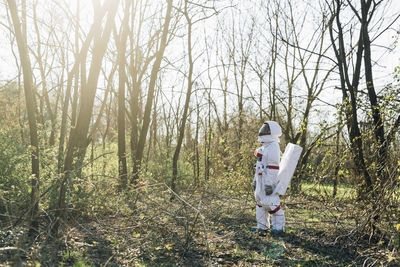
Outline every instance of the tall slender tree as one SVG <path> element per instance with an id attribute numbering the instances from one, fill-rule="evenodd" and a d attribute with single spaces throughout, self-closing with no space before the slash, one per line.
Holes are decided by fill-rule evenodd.
<path id="1" fill-rule="evenodd" d="M 187 23 L 187 40 L 188 58 L 189 68 L 187 76 L 187 89 L 185 99 L 185 103 L 183 108 L 183 112 L 178 131 L 178 138 L 177 143 L 173 157 L 172 171 L 173 171 L 172 179 L 171 184 L 171 189 L 175 191 L 176 181 L 178 173 L 178 161 L 184 136 L 186 122 L 188 115 L 189 105 L 191 97 L 193 84 L 193 73 L 194 63 L 192 53 L 192 19 L 189 14 L 188 6 L 189 4 L 187 0 L 185 0 L 184 4 L 183 13 Z"/>
<path id="2" fill-rule="evenodd" d="M 125 10 L 121 28 L 120 34 L 115 36 L 117 46 L 118 60 L 117 58 L 118 66 L 118 74 L 119 78 L 118 89 L 118 117 L 117 121 L 118 125 L 118 167 L 119 177 L 121 188 L 125 188 L 127 184 L 127 167 L 126 152 L 125 129 L 125 114 L 126 110 L 125 103 L 125 86 L 127 82 L 125 67 L 126 67 L 126 45 L 128 36 L 129 28 L 130 7 L 133 1 L 126 1 L 124 9 Z"/>
<path id="3" fill-rule="evenodd" d="M 164 24 L 163 25 L 162 34 L 158 49 L 156 55 L 155 61 L 152 67 L 148 89 L 142 125 L 135 153 L 134 161 L 133 174 L 133 182 L 136 182 L 140 172 L 147 134 L 149 128 L 150 122 L 151 111 L 154 98 L 155 86 L 158 75 L 166 46 L 169 34 L 169 28 L 171 19 L 172 9 L 172 0 L 168 0 Z"/>
<path id="4" fill-rule="evenodd" d="M 20 19 L 18 16 L 18 12 L 15 0 L 8 0 L 8 5 L 12 20 L 15 35 L 19 52 L 23 75 L 25 99 L 27 108 L 30 138 L 31 168 L 32 172 L 31 181 L 31 205 L 30 220 L 31 230 L 36 230 L 38 226 L 39 199 L 40 195 L 39 156 L 39 143 L 37 129 L 36 113 L 37 107 L 32 87 L 33 87 L 32 76 L 32 69 L 27 46 L 26 34 L 23 34 Z"/>

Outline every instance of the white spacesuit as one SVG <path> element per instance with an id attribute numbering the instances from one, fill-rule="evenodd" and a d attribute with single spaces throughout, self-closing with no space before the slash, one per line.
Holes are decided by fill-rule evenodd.
<path id="1" fill-rule="evenodd" d="M 280 158 L 279 138 L 282 133 L 281 128 L 278 123 L 271 121 L 266 121 L 260 129 L 258 141 L 263 145 L 254 152 L 254 153 L 257 158 L 255 177 L 255 199 L 257 204 L 256 208 L 257 228 L 259 230 L 266 230 L 270 228 L 270 216 L 271 218 L 272 230 L 279 231 L 284 231 L 285 221 L 284 211 L 281 209 L 279 195 L 275 190 L 278 184 L 278 177 Z"/>
<path id="2" fill-rule="evenodd" d="M 280 157 L 279 138 L 282 133 L 281 128 L 278 123 L 271 121 L 266 121 L 260 129 L 258 141 L 263 145 L 254 152 L 257 158 L 256 169 L 254 180 L 256 207 L 256 212 L 257 226 L 255 230 L 262 232 L 270 228 L 270 218 L 272 226 L 272 232 L 283 232 L 285 229 L 285 218 L 284 211 L 281 209 L 279 196 L 285 194 L 288 186 L 292 177 L 302 150 L 300 146 L 290 143 L 287 145 L 280 165 Z"/>

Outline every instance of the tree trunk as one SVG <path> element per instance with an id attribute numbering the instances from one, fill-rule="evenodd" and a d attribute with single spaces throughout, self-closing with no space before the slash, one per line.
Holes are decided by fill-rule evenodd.
<path id="1" fill-rule="evenodd" d="M 185 131 L 185 127 L 188 114 L 190 100 L 192 92 L 193 80 L 192 82 L 193 69 L 194 65 L 192 55 L 192 22 L 189 16 L 187 6 L 189 2 L 185 1 L 184 15 L 186 19 L 188 26 L 188 35 L 187 39 L 188 43 L 188 57 L 189 69 L 187 81 L 187 89 L 185 103 L 182 117 L 181 122 L 179 128 L 179 134 L 173 158 L 173 163 L 172 170 L 173 172 L 171 184 L 171 189 L 175 192 L 176 181 L 178 173 L 178 161 L 181 148 L 184 136 Z"/>
<path id="2" fill-rule="evenodd" d="M 64 166 L 64 176 L 62 180 L 59 193 L 58 206 L 56 214 L 56 220 L 52 229 L 53 233 L 57 233 L 60 221 L 65 215 L 66 204 L 65 200 L 67 188 L 66 184 L 71 177 L 71 173 L 74 169 L 73 159 L 77 157 L 79 158 L 86 150 L 88 143 L 87 136 L 93 109 L 94 101 L 97 85 L 100 70 L 103 57 L 105 53 L 111 31 L 113 27 L 115 14 L 119 3 L 119 0 L 110 0 L 103 4 L 102 9 L 108 11 L 107 21 L 101 35 L 101 28 L 99 27 L 95 28 L 94 38 L 95 42 L 93 46 L 93 53 L 88 80 L 85 87 L 81 88 L 81 103 L 76 126 L 75 128 L 71 128 L 70 138 L 68 143 L 66 156 Z"/>
<path id="3" fill-rule="evenodd" d="M 78 102 L 79 78 L 79 66 L 75 67 L 75 71 L 74 76 L 75 74 L 74 87 L 72 104 L 71 111 L 72 109 L 71 120 L 71 126 L 75 126 L 76 124 L 76 118 Z M 79 51 L 79 38 L 80 16 L 80 0 L 77 0 L 76 15 L 75 36 L 75 56 L 76 60 L 78 59 Z M 82 65 L 86 65 L 86 53 L 85 53 L 80 56 L 79 55 L 80 62 L 84 62 Z M 84 69 L 86 69 L 82 66 L 82 77 L 86 76 Z M 69 106 L 69 101 L 68 104 Z"/>
<path id="4" fill-rule="evenodd" d="M 30 136 L 31 152 L 31 167 L 32 171 L 31 182 L 31 204 L 32 206 L 30 216 L 30 220 L 31 232 L 37 230 L 39 225 L 38 218 L 40 190 L 39 183 L 40 185 L 39 167 L 39 146 L 36 119 L 36 102 L 34 98 L 32 87 L 33 86 L 32 77 L 32 70 L 27 45 L 27 41 L 21 31 L 21 25 L 15 0 L 8 0 L 8 4 L 13 24 L 23 72 L 24 86 L 25 98 L 27 109 Z"/>
<path id="5" fill-rule="evenodd" d="M 147 97 L 143 119 L 143 122 L 139 138 L 136 149 L 134 164 L 133 182 L 136 183 L 140 172 L 143 155 L 147 133 L 149 128 L 151 111 L 153 102 L 155 85 L 162 60 L 167 43 L 167 39 L 169 30 L 169 26 L 171 18 L 172 8 L 172 0 L 168 0 L 168 4 L 166 12 L 165 22 L 164 22 L 161 40 L 159 49 L 157 53 L 156 57 L 151 73 Z"/>
<path id="6" fill-rule="evenodd" d="M 339 112 L 339 118 L 337 131 L 336 136 L 336 154 L 337 162 L 334 170 L 333 185 L 333 198 L 335 198 L 337 194 L 337 188 L 339 180 L 339 173 L 341 160 L 340 145 L 340 136 L 342 129 L 342 114 L 340 110 Z"/>
<path id="7" fill-rule="evenodd" d="M 127 1 L 125 8 L 124 17 L 122 23 L 122 27 L 120 36 L 116 36 L 116 39 L 118 51 L 118 57 L 119 79 L 118 102 L 118 114 L 117 118 L 118 130 L 118 165 L 119 181 L 122 189 L 126 187 L 127 183 L 127 170 L 126 151 L 125 128 L 125 85 L 127 81 L 125 69 L 126 63 L 126 46 L 128 34 L 129 26 L 128 21 L 129 23 L 130 5 L 131 1 Z"/>
<path id="8" fill-rule="evenodd" d="M 352 81 L 350 83 L 348 67 L 346 61 L 346 54 L 344 44 L 342 27 L 340 21 L 339 15 L 340 15 L 341 2 L 336 1 L 336 9 L 329 22 L 329 30 L 332 46 L 334 50 L 338 65 L 339 70 L 341 87 L 343 99 L 343 103 L 345 106 L 345 110 L 346 122 L 349 134 L 350 144 L 354 162 L 356 167 L 356 171 L 358 175 L 363 176 L 365 184 L 364 186 L 365 191 L 372 191 L 372 182 L 365 163 L 361 133 L 359 128 L 357 110 L 357 100 L 356 95 L 360 77 L 361 59 L 363 50 L 362 41 L 362 35 L 360 34 L 357 51 L 357 57 Z M 337 48 L 333 34 L 333 22 L 335 19 L 338 30 L 338 34 L 339 48 Z M 348 92 L 351 94 L 349 98 Z"/>
<path id="9" fill-rule="evenodd" d="M 378 103 L 377 97 L 374 86 L 372 69 L 371 56 L 371 42 L 369 37 L 368 28 L 368 15 L 371 4 L 371 0 L 366 1 L 361 1 L 362 15 L 362 24 L 361 28 L 362 34 L 362 39 L 364 47 L 364 63 L 366 83 L 369 97 L 374 125 L 374 131 L 376 140 L 378 147 L 377 175 L 380 180 L 382 185 L 384 184 L 385 180 L 384 170 L 386 163 L 387 148 L 384 130 L 384 125 L 382 120 L 381 109 Z"/>

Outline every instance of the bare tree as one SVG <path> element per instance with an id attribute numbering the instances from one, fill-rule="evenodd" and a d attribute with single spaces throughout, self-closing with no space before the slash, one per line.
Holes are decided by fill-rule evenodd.
<path id="1" fill-rule="evenodd" d="M 169 25 L 171 20 L 172 6 L 172 0 L 168 0 L 164 24 L 162 30 L 162 34 L 158 50 L 157 51 L 155 61 L 152 68 L 148 90 L 145 108 L 143 116 L 143 121 L 137 145 L 134 162 L 133 172 L 133 182 L 137 181 L 141 167 L 142 161 L 146 138 L 150 123 L 150 118 L 152 107 L 153 102 L 155 85 L 162 60 L 167 43 L 167 41 L 169 30 Z"/>
<path id="2" fill-rule="evenodd" d="M 32 78 L 32 69 L 27 46 L 26 34 L 23 34 L 16 4 L 14 0 L 8 0 L 8 5 L 14 27 L 14 31 L 19 52 L 23 72 L 24 82 L 25 101 L 26 101 L 27 110 L 30 133 L 31 155 L 31 164 L 32 174 L 31 178 L 32 182 L 31 201 L 32 208 L 31 209 L 30 220 L 31 230 L 37 230 L 38 226 L 38 221 L 39 201 L 40 191 L 39 184 L 40 186 L 39 165 L 39 145 L 36 120 L 36 103 L 32 89 L 33 85 Z M 24 27 L 25 32 L 25 26 Z"/>
<path id="3" fill-rule="evenodd" d="M 232 32 L 231 41 L 228 48 L 229 52 L 229 55 L 232 59 L 233 69 L 233 73 L 236 91 L 238 110 L 238 125 L 237 132 L 238 148 L 240 149 L 241 145 L 243 124 L 244 122 L 243 115 L 244 117 L 244 92 L 246 80 L 246 71 L 248 67 L 248 63 L 252 46 L 254 41 L 253 34 L 254 36 L 254 21 L 252 21 L 248 33 L 243 32 L 245 28 L 239 24 L 239 32 L 236 32 L 235 26 L 232 27 Z M 237 37 L 240 41 L 238 42 L 239 48 L 237 46 Z M 244 28 L 240 28 L 241 26 Z"/>
<path id="4" fill-rule="evenodd" d="M 80 156 L 85 152 L 87 147 L 90 142 L 87 138 L 94 102 L 94 101 L 101 64 L 114 23 L 114 19 L 119 2 L 118 0 L 116 1 L 108 0 L 101 6 L 96 6 L 95 21 L 97 17 L 103 18 L 107 12 L 107 20 L 103 29 L 100 27 L 95 27 L 93 35 L 94 39 L 92 59 L 88 78 L 85 86 L 81 88 L 80 105 L 79 113 L 77 119 L 76 127 L 72 128 L 71 129 L 70 137 L 68 143 L 64 166 L 64 178 L 62 179 L 59 194 L 58 205 L 58 209 L 56 213 L 56 220 L 51 231 L 57 233 L 62 218 L 65 214 L 66 202 L 65 200 L 67 187 L 67 182 L 75 168 L 73 161 L 75 157 Z M 102 10 L 108 10 L 105 12 Z"/>
<path id="5" fill-rule="evenodd" d="M 290 24 L 291 32 L 291 37 L 293 41 L 292 47 L 296 49 L 293 55 L 301 66 L 296 76 L 294 70 L 290 75 L 288 72 L 290 62 L 285 61 L 286 70 L 288 79 L 289 96 L 288 105 L 286 111 L 287 115 L 286 138 L 293 143 L 297 143 L 304 148 L 299 167 L 301 176 L 306 176 L 308 159 L 308 156 L 314 146 L 307 144 L 310 117 L 314 102 L 318 99 L 326 84 L 330 75 L 337 66 L 328 65 L 327 70 L 322 69 L 325 59 L 325 55 L 331 46 L 325 44 L 325 39 L 327 32 L 327 28 L 325 16 L 325 11 L 323 6 L 321 6 L 321 21 L 312 34 L 310 39 L 303 48 L 300 40 L 304 26 L 305 20 L 302 21 L 298 29 L 295 20 L 292 2 L 288 0 L 289 15 L 288 20 Z M 293 135 L 290 130 L 296 129 L 292 117 L 294 98 L 292 91 L 292 87 L 295 81 L 301 74 L 306 90 L 305 107 L 301 108 L 302 116 L 300 123 L 300 127 L 297 127 L 297 132 Z M 292 184 L 294 189 L 300 185 L 300 179 L 295 179 Z M 311 145 L 324 136 L 319 134 L 316 139 L 311 141 Z"/>
<path id="6" fill-rule="evenodd" d="M 346 59 L 346 52 L 344 44 L 342 26 L 340 20 L 340 12 L 342 3 L 340 1 L 336 1 L 331 8 L 332 15 L 329 22 L 330 37 L 337 60 L 339 71 L 343 102 L 346 106 L 345 113 L 348 131 L 357 172 L 364 176 L 367 191 L 372 189 L 372 181 L 365 165 L 361 134 L 358 121 L 356 91 L 357 93 L 360 78 L 361 64 L 361 57 L 363 50 L 362 42 L 359 42 L 357 46 L 357 55 L 358 55 L 353 73 L 353 78 L 351 83 L 350 81 L 348 67 Z M 335 20 L 338 28 L 337 38 L 339 47 L 336 44 L 336 39 L 334 35 L 333 28 Z"/>
<path id="7" fill-rule="evenodd" d="M 171 189 L 175 191 L 176 181 L 178 173 L 178 161 L 179 157 L 184 136 L 186 123 L 188 115 L 190 101 L 192 94 L 193 82 L 193 73 L 195 60 L 193 58 L 192 30 L 194 24 L 206 19 L 210 16 L 205 16 L 200 18 L 196 18 L 197 14 L 201 14 L 204 12 L 200 12 L 195 8 L 190 6 L 199 7 L 199 6 L 203 9 L 215 9 L 211 6 L 207 7 L 202 3 L 192 3 L 186 0 L 185 0 L 183 10 L 183 15 L 185 18 L 187 25 L 187 40 L 188 62 L 189 67 L 187 77 L 187 87 L 183 112 L 179 125 L 178 134 L 178 138 L 177 143 L 173 157 L 172 167 L 173 175 L 172 173 Z"/>
<path id="8" fill-rule="evenodd" d="M 79 65 L 86 65 L 86 56 L 89 51 L 90 45 L 93 40 L 97 26 L 101 21 L 105 14 L 105 9 L 99 10 L 97 16 L 96 16 L 87 36 L 85 40 L 82 44 L 80 51 L 78 47 L 79 41 L 79 37 L 78 30 L 75 29 L 75 60 L 71 70 L 68 72 L 67 79 L 65 97 L 62 108 L 60 131 L 59 143 L 58 156 L 58 173 L 62 173 L 63 165 L 65 158 L 64 153 L 65 141 L 67 130 L 68 112 L 72 94 L 72 88 L 74 79 L 75 81 L 74 99 L 72 105 L 71 126 L 75 127 L 76 120 L 76 116 L 77 106 L 76 108 L 77 101 L 79 74 Z M 78 0 L 77 5 L 78 6 L 77 13 L 78 18 L 79 16 L 79 0 Z M 78 20 L 75 27 L 79 27 Z"/>
<path id="9" fill-rule="evenodd" d="M 119 84 L 118 97 L 118 161 L 119 179 L 121 184 L 121 188 L 125 188 L 127 183 L 127 169 L 126 152 L 125 129 L 125 114 L 126 110 L 125 103 L 125 86 L 127 82 L 125 69 L 126 65 L 126 46 L 128 35 L 129 27 L 130 7 L 133 1 L 127 1 L 124 8 L 125 11 L 121 27 L 120 34 L 115 37 L 117 45 L 118 61 Z"/>

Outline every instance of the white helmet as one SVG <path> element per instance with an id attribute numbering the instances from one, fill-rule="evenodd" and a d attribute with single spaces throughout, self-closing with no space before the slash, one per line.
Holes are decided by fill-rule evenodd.
<path id="1" fill-rule="evenodd" d="M 273 121 L 266 121 L 260 129 L 258 135 L 261 136 L 270 135 L 274 136 L 278 136 L 278 137 L 282 135 L 282 131 L 281 128 L 277 122 Z"/>

